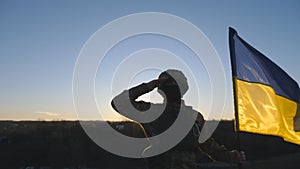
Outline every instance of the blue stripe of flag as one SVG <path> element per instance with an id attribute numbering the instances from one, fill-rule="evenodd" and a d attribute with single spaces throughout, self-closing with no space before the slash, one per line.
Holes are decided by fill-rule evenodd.
<path id="1" fill-rule="evenodd" d="M 279 95 L 294 101 L 300 104 L 300 92 L 299 87 L 296 81 L 291 78 L 287 73 L 260 52 L 251 46 L 241 38 L 238 35 L 235 30 L 231 28 L 230 30 L 233 37 L 234 48 L 233 51 L 234 52 L 233 57 L 234 62 L 233 71 L 233 75 L 239 79 L 245 81 L 259 83 L 271 86 L 275 91 L 275 93 Z"/>

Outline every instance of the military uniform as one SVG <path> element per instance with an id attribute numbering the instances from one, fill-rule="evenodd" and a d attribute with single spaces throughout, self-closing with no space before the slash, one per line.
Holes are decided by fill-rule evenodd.
<path id="1" fill-rule="evenodd" d="M 194 132 L 200 131 L 204 123 L 204 119 L 202 115 L 190 107 L 185 105 L 183 100 L 181 100 L 181 103 L 166 103 L 164 111 L 157 119 L 151 122 L 147 123 L 141 123 L 147 133 L 148 136 L 154 136 L 160 134 L 169 128 L 173 124 L 177 117 L 181 106 L 185 106 L 186 113 L 193 113 L 199 116 L 194 118 L 197 119 L 193 127 L 184 139 L 180 143 L 170 150 L 162 154 L 152 157 L 148 157 L 149 165 L 149 169 L 195 169 L 195 151 L 200 151 L 208 156 L 213 159 L 223 161 L 230 161 L 231 156 L 230 152 L 226 150 L 225 146 L 220 146 L 212 137 L 203 144 L 198 144 L 198 136 L 200 135 Z M 126 112 L 126 108 L 122 109 L 130 102 L 137 110 L 144 111 L 148 110 L 151 106 L 158 106 L 161 104 L 155 104 L 147 102 L 141 101 L 136 101 L 137 98 L 142 95 L 151 91 L 153 89 L 149 89 L 145 83 L 142 84 L 124 91 L 113 99 L 112 103 L 112 107 L 121 114 L 128 117 L 130 112 Z"/>

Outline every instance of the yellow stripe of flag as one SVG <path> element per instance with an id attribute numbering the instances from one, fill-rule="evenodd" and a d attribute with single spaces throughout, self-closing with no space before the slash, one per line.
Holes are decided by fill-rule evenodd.
<path id="1" fill-rule="evenodd" d="M 298 83 L 292 78 L 281 68 L 276 64 L 241 38 L 234 29 L 230 28 L 229 35 L 229 40 L 231 60 L 233 81 L 235 106 L 236 131 L 241 131 L 278 136 L 283 137 L 283 139 L 289 142 L 295 143 L 300 145 L 300 89 Z"/>
<path id="2" fill-rule="evenodd" d="M 239 129 L 242 131 L 279 136 L 284 137 L 284 140 L 298 144 L 300 144 L 300 132 L 295 132 L 293 128 L 293 119 L 295 115 L 297 107 L 297 103 L 276 94 L 273 88 L 264 84 L 247 82 L 235 78 L 236 87 L 236 91 L 238 103 Z"/>

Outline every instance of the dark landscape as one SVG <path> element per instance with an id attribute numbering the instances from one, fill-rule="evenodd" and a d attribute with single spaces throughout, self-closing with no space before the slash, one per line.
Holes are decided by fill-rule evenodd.
<path id="1" fill-rule="evenodd" d="M 102 149 L 91 140 L 85 133 L 78 121 L 53 121 L 49 122 L 41 121 L 23 121 L 19 122 L 11 121 L 0 121 L 0 168 L 6 169 L 13 168 L 27 168 L 33 169 L 42 168 L 46 169 L 57 168 L 88 168 L 111 169 L 141 169 L 146 168 L 146 164 L 145 159 L 133 159 L 116 156 Z M 283 141 L 281 138 L 277 137 L 260 135 L 248 133 L 240 133 L 240 148 L 245 151 L 247 155 L 247 161 L 242 168 L 263 169 L 273 169 L 286 168 L 295 169 L 300 167 L 300 146 Z M 222 121 L 219 125 L 213 136 L 217 141 L 223 144 L 229 149 L 233 149 L 237 147 L 236 136 L 238 135 L 234 132 L 233 121 Z M 122 133 L 129 135 L 134 135 L 139 137 L 143 137 L 140 129 L 135 123 L 129 122 L 110 122 L 111 126 Z M 238 165 L 214 162 L 201 154 L 198 154 L 196 163 L 199 168 L 207 168 L 211 169 L 216 168 L 237 168 Z M 90 122 L 99 125 L 105 122 Z"/>

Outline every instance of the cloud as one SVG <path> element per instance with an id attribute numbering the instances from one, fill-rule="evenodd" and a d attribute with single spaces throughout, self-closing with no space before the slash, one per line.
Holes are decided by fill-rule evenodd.
<path id="1" fill-rule="evenodd" d="M 37 114 L 42 114 L 50 116 L 58 116 L 61 114 L 50 112 L 42 112 L 38 111 L 40 112 L 34 112 Z"/>

